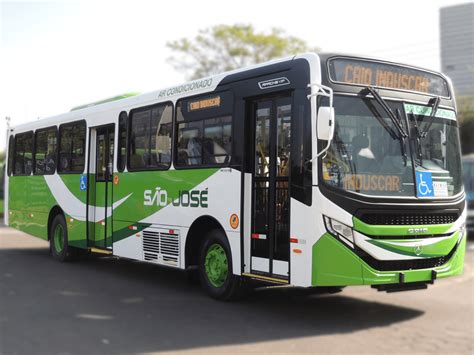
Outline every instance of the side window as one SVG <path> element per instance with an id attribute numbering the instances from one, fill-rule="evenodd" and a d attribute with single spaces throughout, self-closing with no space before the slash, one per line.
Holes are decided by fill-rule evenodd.
<path id="1" fill-rule="evenodd" d="M 34 175 L 45 175 L 54 174 L 56 169 L 57 149 L 57 131 L 56 127 L 51 127 L 53 128 L 44 129 L 36 131 L 35 136 L 35 158 Z"/>
<path id="2" fill-rule="evenodd" d="M 117 167 L 118 171 L 123 172 L 125 168 L 126 164 L 126 150 L 127 128 L 127 112 L 121 112 L 119 116 L 119 121 L 118 144 L 118 151 L 117 160 L 118 158 Z"/>
<path id="3" fill-rule="evenodd" d="M 220 165 L 228 163 L 231 157 L 232 135 L 232 116 L 212 118 L 197 121 L 178 123 L 177 165 L 182 166 L 207 165 Z"/>
<path id="4" fill-rule="evenodd" d="M 81 173 L 84 171 L 85 163 L 85 151 L 86 129 L 85 121 L 71 124 L 61 125 L 59 131 L 60 135 L 59 144 L 59 151 L 58 172 L 63 173 Z"/>
<path id="5" fill-rule="evenodd" d="M 33 167 L 33 132 L 26 132 L 28 133 L 18 134 L 15 138 L 15 142 L 14 175 L 30 175 L 32 171 Z"/>
<path id="6" fill-rule="evenodd" d="M 187 99 L 183 99 L 178 102 L 176 112 L 176 151 L 175 166 L 179 167 L 202 166 L 217 166 L 229 164 L 232 156 L 232 133 L 233 95 L 229 90 L 223 92 L 207 94 Z"/>
<path id="7" fill-rule="evenodd" d="M 173 109 L 172 104 L 165 104 L 151 107 L 144 109 L 139 109 L 131 113 L 130 118 L 130 127 L 129 156 L 128 164 L 129 170 L 164 169 L 169 168 L 171 161 L 171 145 L 172 119 Z"/>
<path id="8" fill-rule="evenodd" d="M 178 165 L 184 166 L 195 165 L 202 165 L 202 121 L 194 121 L 196 122 L 180 123 L 178 127 L 177 161 Z"/>
<path id="9" fill-rule="evenodd" d="M 231 141 L 232 137 L 232 117 L 229 116 L 204 120 L 203 141 L 203 165 L 224 164 L 229 162 L 232 143 Z"/>
<path id="10" fill-rule="evenodd" d="M 11 176 L 13 171 L 13 166 L 14 148 L 14 137 L 12 136 L 11 135 L 9 139 L 8 154 L 8 168 L 7 172 L 9 176 Z"/>

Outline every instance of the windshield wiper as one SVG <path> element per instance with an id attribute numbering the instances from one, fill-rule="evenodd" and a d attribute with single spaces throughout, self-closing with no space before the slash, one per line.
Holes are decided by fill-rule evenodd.
<path id="1" fill-rule="evenodd" d="M 408 135 L 407 133 L 407 136 L 403 137 L 403 135 L 400 140 L 401 150 L 403 157 L 404 161 L 404 165 L 407 166 L 408 158 L 407 152 L 406 151 L 405 140 Z M 400 123 L 402 121 L 400 108 L 399 110 L 397 107 L 396 111 L 397 117 Z"/>
<path id="2" fill-rule="evenodd" d="M 421 145 L 421 140 L 425 138 L 429 131 L 434 120 L 434 118 L 440 102 L 440 97 L 435 97 L 433 102 L 432 109 L 427 121 L 422 130 L 414 113 L 411 113 L 412 117 L 415 127 L 417 137 L 416 141 L 417 147 L 417 157 L 420 161 L 420 165 L 422 165 L 422 161 L 423 157 Z"/>
<path id="3" fill-rule="evenodd" d="M 367 91 L 371 93 L 374 98 L 380 105 L 388 115 L 391 120 L 393 124 L 397 129 L 401 137 L 404 138 L 408 137 L 408 134 L 403 127 L 401 123 L 401 118 L 400 116 L 397 118 L 391 109 L 384 100 L 375 89 L 369 86 L 365 88 L 367 89 Z"/>
<path id="4" fill-rule="evenodd" d="M 440 97 L 435 97 L 433 103 L 432 110 L 427 122 L 426 122 L 424 127 L 422 131 L 420 132 L 419 133 L 419 138 L 425 138 L 430 129 L 432 124 L 434 120 L 434 118 L 440 102 Z M 415 121 L 416 123 L 416 118 Z"/>
<path id="5" fill-rule="evenodd" d="M 392 128 L 388 126 L 382 118 L 378 116 L 378 112 L 376 111 L 375 115 L 384 128 L 387 130 L 392 137 L 392 139 L 398 139 L 400 142 L 400 146 L 401 152 L 403 156 L 405 167 L 407 164 L 408 158 L 406 153 L 405 140 L 408 136 L 407 131 L 403 128 L 402 122 L 401 113 L 399 109 L 396 110 L 397 114 L 396 116 L 391 109 L 385 101 L 373 87 L 368 86 L 360 92 L 367 90 L 374 98 L 379 104 L 389 117 L 392 123 L 396 128 L 398 132 L 398 136 L 393 132 Z"/>

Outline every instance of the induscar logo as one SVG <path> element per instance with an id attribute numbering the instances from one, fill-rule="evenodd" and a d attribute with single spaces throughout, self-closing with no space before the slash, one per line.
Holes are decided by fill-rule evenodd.
<path id="1" fill-rule="evenodd" d="M 173 206 L 192 207 L 197 207 L 208 208 L 208 192 L 207 188 L 203 190 L 180 190 L 178 193 L 178 198 L 171 202 Z M 144 190 L 144 206 L 156 206 L 165 207 L 168 203 L 168 195 L 167 191 L 158 186 L 154 190 Z"/>

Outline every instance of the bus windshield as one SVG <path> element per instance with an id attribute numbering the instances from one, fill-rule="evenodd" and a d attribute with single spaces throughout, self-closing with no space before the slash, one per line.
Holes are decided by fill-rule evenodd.
<path id="1" fill-rule="evenodd" d="M 373 196 L 424 197 L 447 197 L 459 193 L 462 187 L 460 167 L 460 155 L 458 131 L 453 111 L 438 110 L 435 119 L 422 139 L 416 135 L 415 123 L 424 130 L 431 112 L 428 106 L 409 105 L 399 102 L 386 101 L 392 111 L 400 113 L 398 123 L 404 132 L 409 132 L 409 136 L 406 140 L 394 122 L 376 100 L 371 98 L 336 95 L 333 100 L 336 116 L 336 124 L 334 138 L 328 151 L 322 162 L 323 181 L 331 186 L 348 191 Z M 408 115 L 408 126 L 404 115 Z M 442 118 L 438 112 L 444 113 Z"/>

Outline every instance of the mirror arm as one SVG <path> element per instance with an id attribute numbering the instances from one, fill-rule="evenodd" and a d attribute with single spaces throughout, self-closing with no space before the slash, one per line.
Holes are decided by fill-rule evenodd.
<path id="1" fill-rule="evenodd" d="M 328 141 L 328 142 L 325 148 L 320 151 L 316 156 L 316 157 L 311 159 L 311 160 L 319 158 L 322 154 L 326 153 L 327 151 L 330 147 L 332 141 Z"/>
<path id="2" fill-rule="evenodd" d="M 311 99 L 312 97 L 323 96 L 328 97 L 330 102 L 329 103 L 329 107 L 333 107 L 333 89 L 327 86 L 315 83 L 311 83 L 307 85 L 311 90 L 311 94 L 307 94 L 307 99 Z M 313 93 L 313 87 L 317 87 L 317 91 Z"/>
<path id="3" fill-rule="evenodd" d="M 307 85 L 311 90 L 311 94 L 307 95 L 307 98 L 310 99 L 313 97 L 322 96 L 328 97 L 329 99 L 329 107 L 333 109 L 333 89 L 327 86 L 315 83 L 311 83 Z M 330 147 L 332 140 L 328 140 L 326 147 L 318 153 L 315 157 L 311 159 L 306 162 L 307 164 L 311 164 L 314 160 L 318 159 L 321 155 L 327 152 L 327 151 Z M 317 92 L 313 92 L 313 88 L 317 87 Z M 335 124 L 334 121 L 333 124 Z M 316 106 L 315 109 L 316 111 Z"/>
<path id="4" fill-rule="evenodd" d="M 331 141 L 328 141 L 328 143 L 325 148 L 320 151 L 316 156 L 310 159 L 308 159 L 305 161 L 305 165 L 307 166 L 311 164 L 316 160 L 323 154 L 327 152 L 327 151 L 330 147 L 331 143 Z"/>

